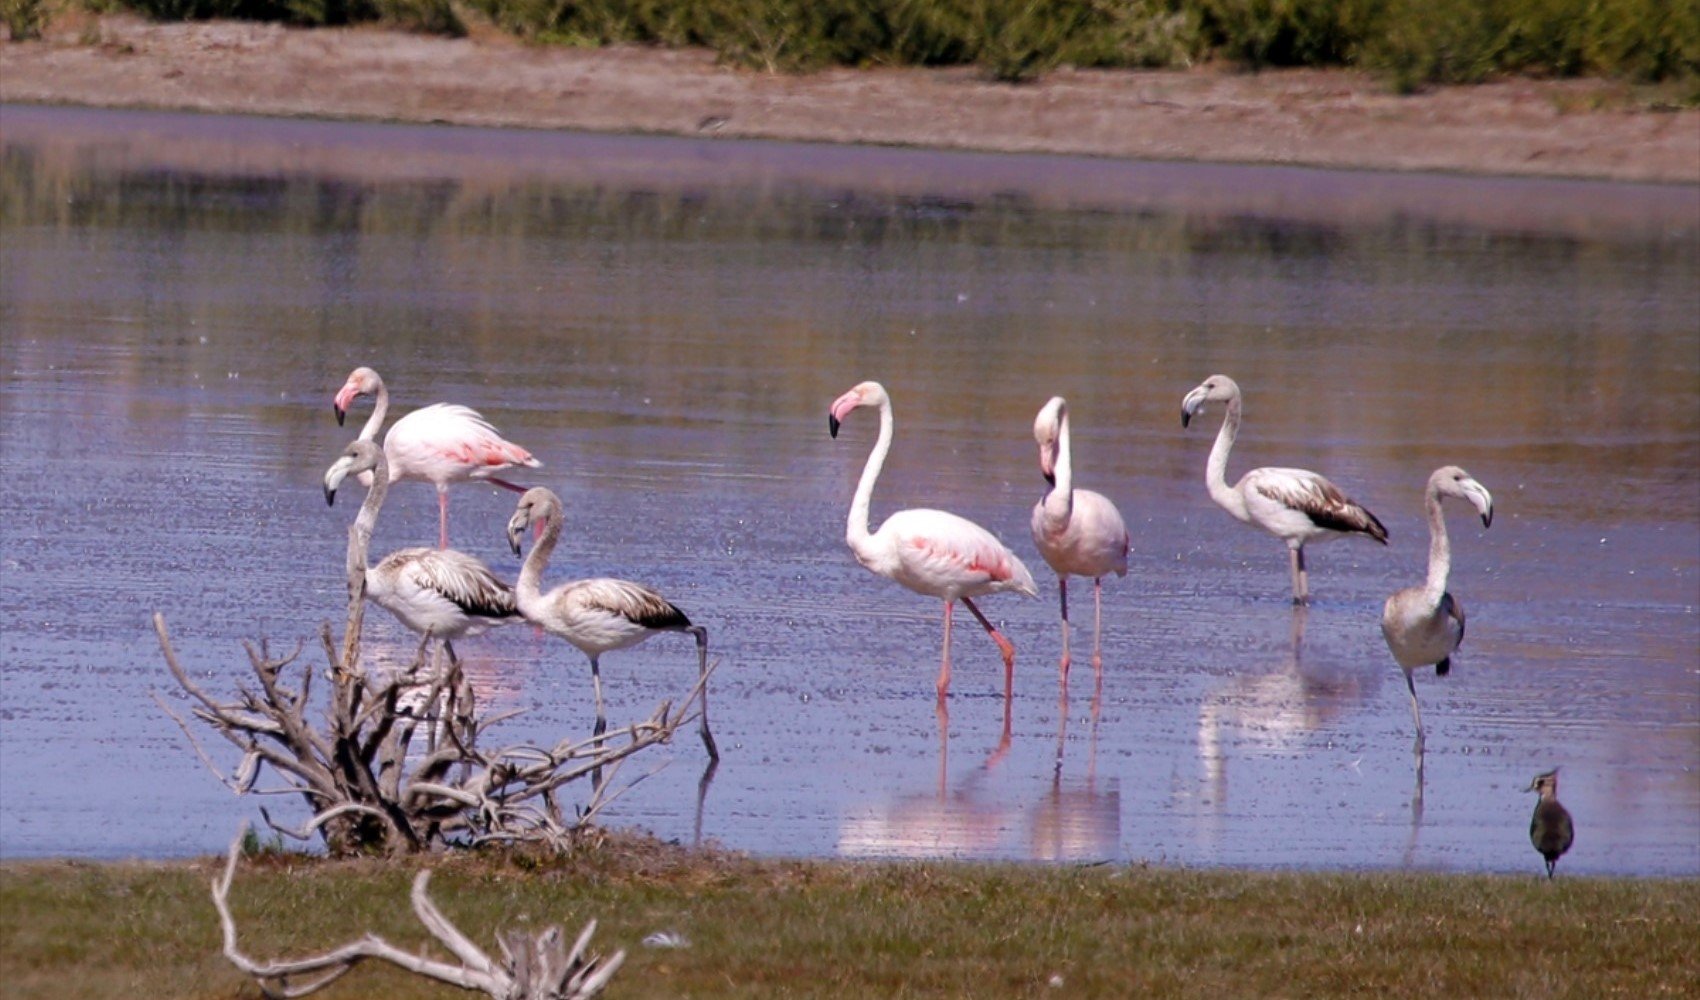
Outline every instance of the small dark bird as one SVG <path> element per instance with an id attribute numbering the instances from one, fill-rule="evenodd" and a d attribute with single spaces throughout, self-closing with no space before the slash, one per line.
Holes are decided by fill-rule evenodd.
<path id="1" fill-rule="evenodd" d="M 1536 776 L 1526 791 L 1538 792 L 1539 798 L 1530 824 L 1530 838 L 1535 849 L 1543 855 L 1549 879 L 1553 877 L 1555 866 L 1558 860 L 1574 843 L 1574 831 L 1571 816 L 1557 799 L 1557 769 Z"/>

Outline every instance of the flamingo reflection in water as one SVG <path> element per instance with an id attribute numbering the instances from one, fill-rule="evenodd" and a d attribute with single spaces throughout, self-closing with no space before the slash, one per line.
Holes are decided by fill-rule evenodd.
<path id="1" fill-rule="evenodd" d="M 1102 710 L 1103 685 L 1100 673 L 1090 706 L 1088 747 L 1084 779 L 1064 778 L 1064 751 L 1068 718 L 1066 688 L 1059 702 L 1056 762 L 1047 794 L 1034 811 L 1029 831 L 1027 860 L 1076 862 L 1113 860 L 1120 855 L 1121 809 L 1118 778 L 1110 777 L 1101 788 L 1096 771 L 1097 736 Z"/>
<path id="2" fill-rule="evenodd" d="M 1273 671 L 1237 674 L 1207 695 L 1199 710 L 1196 744 L 1212 814 L 1220 814 L 1227 808 L 1229 746 L 1243 747 L 1260 756 L 1295 755 L 1304 752 L 1314 735 L 1327 729 L 1350 707 L 1366 704 L 1373 692 L 1365 689 L 1364 674 L 1344 664 L 1317 662 L 1314 653 L 1308 662 L 1302 654 L 1309 610 L 1295 607 L 1286 646 Z M 1370 685 L 1378 686 L 1376 675 L 1370 674 Z"/>

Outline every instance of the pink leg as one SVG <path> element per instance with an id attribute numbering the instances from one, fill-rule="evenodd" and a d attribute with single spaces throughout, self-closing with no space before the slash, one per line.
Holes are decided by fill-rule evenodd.
<path id="1" fill-rule="evenodd" d="M 991 624 L 970 599 L 965 597 L 961 600 L 986 630 L 998 646 L 1004 660 L 1006 676 L 1006 703 L 1012 700 L 1013 692 L 1013 679 L 1014 649 L 1012 644 Z"/>
<path id="2" fill-rule="evenodd" d="M 1059 588 L 1062 630 L 1062 655 L 1059 668 L 1060 672 L 1060 682 L 1066 694 L 1066 688 L 1068 675 L 1071 664 L 1070 627 L 1068 612 L 1067 589 L 1067 577 L 1059 574 Z"/>
<path id="3" fill-rule="evenodd" d="M 1094 621 L 1093 667 L 1100 686 L 1102 681 L 1101 634 L 1101 578 L 1095 578 L 1094 583 L 1095 612 Z"/>
<path id="4" fill-rule="evenodd" d="M 440 531 L 440 549 L 447 549 L 449 546 L 447 534 L 447 491 L 446 486 L 438 486 Z"/>
<path id="5" fill-rule="evenodd" d="M 946 700 L 951 675 L 950 648 L 953 608 L 954 603 L 947 601 L 945 606 L 944 623 L 944 636 L 941 669 L 936 686 L 938 700 L 941 704 Z"/>

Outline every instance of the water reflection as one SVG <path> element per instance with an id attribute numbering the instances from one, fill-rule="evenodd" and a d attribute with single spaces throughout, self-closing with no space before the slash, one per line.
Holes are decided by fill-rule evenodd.
<path id="1" fill-rule="evenodd" d="M 705 782 L 693 743 L 611 807 L 607 820 L 775 855 L 879 850 L 1339 867 L 1400 865 L 1520 871 L 1527 849 L 1502 789 L 1564 761 L 1567 805 L 1590 834 L 1565 861 L 1579 872 L 1700 872 L 1691 824 L 1700 800 L 1700 209 L 1686 190 L 974 156 L 213 119 L 8 108 L 0 146 L 0 542 L 0 656 L 0 853 L 175 854 L 221 849 L 246 806 L 225 796 L 145 699 L 161 671 L 142 630 L 149 610 L 167 613 L 187 664 L 210 684 L 235 682 L 245 636 L 288 643 L 341 616 L 344 521 L 319 496 L 319 474 L 348 438 L 324 413 L 325 398 L 353 365 L 373 362 L 407 388 L 406 406 L 461 399 L 534 450 L 572 517 L 571 573 L 651 580 L 716 636 L 715 723 L 726 760 Z M 1057 611 L 1049 599 L 984 607 L 1020 652 L 1010 701 L 984 648 L 957 674 L 945 726 L 930 711 L 937 613 L 867 577 L 843 551 L 843 509 L 858 468 L 820 432 L 820 402 L 870 375 L 905 402 L 880 495 L 928 499 L 989 527 L 1031 565 L 1032 413 L 1053 394 L 1095 418 L 1073 434 L 1134 535 L 1129 576 L 1104 592 L 1102 692 L 1084 723 L 1056 700 Z M 1332 546 L 1299 656 L 1291 653 L 1284 567 L 1205 496 L 1197 440 L 1175 427 L 1174 400 L 1207 371 L 1233 371 L 1254 403 L 1247 449 L 1338 477 L 1388 525 L 1392 547 Z M 1381 603 L 1421 556 L 1421 477 L 1453 460 L 1494 483 L 1503 519 L 1455 567 L 1470 582 L 1470 656 L 1426 699 L 1427 755 L 1413 775 L 1407 700 L 1375 626 Z M 548 740 L 588 729 L 593 710 L 588 671 L 518 626 L 459 648 L 481 702 L 521 711 L 495 738 Z M 640 716 L 689 688 L 672 650 L 642 647 L 604 665 L 612 715 Z M 511 579 L 505 493 L 468 485 L 449 510 L 451 537 Z M 383 551 L 436 538 L 430 491 L 397 491 L 373 542 Z M 369 656 L 405 662 L 415 647 L 377 616 Z M 74 790 L 42 778 L 68 770 L 93 777 Z"/>

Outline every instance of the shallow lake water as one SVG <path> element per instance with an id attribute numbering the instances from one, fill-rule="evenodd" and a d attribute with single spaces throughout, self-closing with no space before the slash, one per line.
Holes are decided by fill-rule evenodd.
<path id="1" fill-rule="evenodd" d="M 769 855 L 992 858 L 1314 868 L 1414 868 L 1532 873 L 1529 779 L 1555 765 L 1579 835 L 1561 873 L 1700 874 L 1700 196 L 1680 188 L 80 111 L 7 107 L 0 125 L 0 526 L 0 855 L 171 856 L 219 850 L 256 805 L 223 789 L 151 695 L 181 708 L 147 622 L 163 611 L 185 662 L 210 689 L 228 692 L 245 677 L 245 638 L 287 649 L 341 616 L 343 547 L 356 502 L 325 506 L 320 476 L 349 438 L 328 404 L 352 366 L 370 363 L 387 378 L 399 411 L 441 400 L 472 405 L 546 464 L 525 479 L 562 494 L 568 527 L 549 579 L 616 574 L 652 583 L 710 630 L 714 721 L 725 759 L 699 804 L 703 748 L 684 736 L 605 815 L 608 822 Z M 872 511 L 941 506 L 985 524 L 1028 562 L 1042 595 L 980 602 L 1018 648 L 1010 746 L 1000 753 L 1002 664 L 969 615 L 958 615 L 948 719 L 934 715 L 943 608 L 855 565 L 843 521 L 878 421 L 859 411 L 830 439 L 827 404 L 861 379 L 881 379 L 894 397 L 897 436 Z M 1340 540 L 1309 550 L 1314 606 L 1295 617 L 1282 544 L 1212 505 L 1202 475 L 1221 409 L 1181 429 L 1180 398 L 1212 372 L 1232 374 L 1246 391 L 1246 423 L 1228 473 L 1271 464 L 1319 469 L 1380 515 L 1392 544 Z M 1103 687 L 1080 654 L 1060 702 L 1056 586 L 1027 533 L 1042 487 L 1030 425 L 1050 395 L 1070 400 L 1077 481 L 1118 503 L 1134 537 L 1129 576 L 1103 585 Z M 1407 691 L 1377 628 L 1382 600 L 1422 576 L 1427 547 L 1420 492 L 1431 469 L 1461 463 L 1496 496 L 1493 528 L 1452 507 L 1453 588 L 1469 609 L 1469 636 L 1449 678 L 1417 677 L 1428 737 L 1419 785 Z M 580 653 L 525 626 L 459 643 L 484 704 L 526 710 L 503 730 L 517 741 L 589 731 L 591 678 Z M 612 721 L 631 720 L 687 690 L 695 669 L 688 641 L 665 636 L 602 661 Z M 450 496 L 451 541 L 514 576 L 503 530 L 515 497 L 491 486 L 457 486 Z M 373 551 L 434 541 L 437 504 L 427 485 L 393 489 Z M 405 662 L 414 644 L 383 612 L 368 615 L 369 658 Z M 1071 588 L 1077 652 L 1091 647 L 1090 584 Z M 305 818 L 294 800 L 268 800 L 285 819 Z"/>

